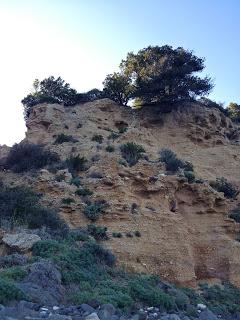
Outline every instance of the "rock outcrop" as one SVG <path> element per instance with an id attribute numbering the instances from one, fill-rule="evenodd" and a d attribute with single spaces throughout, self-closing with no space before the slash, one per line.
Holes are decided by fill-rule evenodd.
<path id="1" fill-rule="evenodd" d="M 133 110 L 121 107 L 108 99 L 104 99 L 68 108 L 57 105 L 42 105 L 36 106 L 27 123 L 26 141 L 34 143 L 42 143 L 65 159 L 70 155 L 79 155 L 88 158 L 87 169 L 79 174 L 82 185 L 92 191 L 91 201 L 105 200 L 109 205 L 97 223 L 108 228 L 109 232 L 121 232 L 124 236 L 120 238 L 111 238 L 106 243 L 118 257 L 119 264 L 124 263 L 130 270 L 153 273 L 173 282 L 194 287 L 198 281 L 216 282 L 220 280 L 228 280 L 240 286 L 240 243 L 235 240 L 240 225 L 228 217 L 229 211 L 237 205 L 238 200 L 227 200 L 222 194 L 215 191 L 210 187 L 208 182 L 222 176 L 240 187 L 240 173 L 239 169 L 240 151 L 238 143 L 239 136 L 238 129 L 232 122 L 216 109 L 206 109 L 195 104 L 186 106 L 174 112 L 166 114 L 159 113 L 158 108 L 146 107 L 142 110 Z M 75 194 L 77 187 L 71 183 L 71 174 L 65 170 L 53 173 L 45 169 L 35 178 L 21 176 L 21 181 L 25 180 L 36 190 L 44 195 L 42 202 L 58 207 L 61 215 L 73 228 L 89 225 L 89 221 L 83 213 L 86 204 L 83 198 Z M 159 161 L 159 152 L 161 148 L 170 148 L 181 158 L 192 163 L 197 177 L 202 179 L 201 183 L 190 184 L 182 177 L 175 175 L 165 175 L 164 165 Z M 142 145 L 146 151 L 146 157 L 132 167 L 126 167 L 121 160 L 120 144 L 132 141 Z M 56 136 L 62 133 L 72 136 L 77 142 L 67 142 L 60 144 L 54 144 Z M 1 173 L 2 179 L 15 183 L 15 174 Z M 64 198 L 73 198 L 75 202 L 65 205 L 60 201 Z M 94 135 L 101 135 L 103 139 L 102 144 L 92 140 Z M 106 146 L 114 146 L 114 152 L 106 152 Z M 55 178 L 61 174 L 61 182 Z"/>

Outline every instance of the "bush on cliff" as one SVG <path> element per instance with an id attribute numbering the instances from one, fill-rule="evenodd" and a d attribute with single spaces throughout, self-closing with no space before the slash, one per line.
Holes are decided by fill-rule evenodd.
<path id="1" fill-rule="evenodd" d="M 53 230 L 60 230 L 67 229 L 67 227 L 63 220 L 62 221 L 55 211 L 44 207 L 39 204 L 39 199 L 38 195 L 28 188 L 23 186 L 10 187 L 2 185 L 0 191 L 0 225 L 4 225 L 5 222 L 9 222 L 11 227 L 18 225 L 26 225 L 30 228 L 39 228 L 45 226 Z"/>
<path id="2" fill-rule="evenodd" d="M 223 177 L 219 178 L 217 178 L 216 181 L 211 183 L 210 185 L 219 192 L 222 192 L 226 198 L 235 198 L 239 193 L 239 191 L 237 187 L 236 187 L 225 178 Z"/>
<path id="3" fill-rule="evenodd" d="M 129 166 L 134 166 L 139 160 L 142 156 L 142 152 L 143 154 L 145 151 L 143 147 L 133 142 L 127 142 L 127 143 L 120 146 L 120 148 L 122 156 L 127 162 Z"/>
<path id="4" fill-rule="evenodd" d="M 48 150 L 45 150 L 43 146 L 35 144 L 22 142 L 18 144 L 14 144 L 9 153 L 5 161 L 4 166 L 7 169 L 9 169 L 17 173 L 25 172 L 30 170 L 39 169 L 51 164 L 55 163 L 59 161 L 59 156 L 55 153 Z"/>

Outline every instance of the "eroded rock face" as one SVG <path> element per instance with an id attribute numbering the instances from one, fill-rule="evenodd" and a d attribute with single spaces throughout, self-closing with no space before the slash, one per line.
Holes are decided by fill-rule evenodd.
<path id="1" fill-rule="evenodd" d="M 90 201 L 106 200 L 108 206 L 97 224 L 108 227 L 109 233 L 118 232 L 123 234 L 122 238 L 111 238 L 105 243 L 117 255 L 119 263 L 123 263 L 131 270 L 156 274 L 170 281 L 184 285 L 195 286 L 198 281 L 211 281 L 228 280 L 240 286 L 240 245 L 235 239 L 239 229 L 238 224 L 228 218 L 229 211 L 236 206 L 239 199 L 229 201 L 221 194 L 213 190 L 207 182 L 190 184 L 182 177 L 166 175 L 164 167 L 159 161 L 159 152 L 161 148 L 170 148 L 181 158 L 192 163 L 197 177 L 207 181 L 223 176 L 240 187 L 240 173 L 239 169 L 240 151 L 236 143 L 238 138 L 238 128 L 227 118 L 217 110 L 200 108 L 195 104 L 168 114 L 160 114 L 157 108 L 149 107 L 136 111 L 118 106 L 107 98 L 82 105 L 66 108 L 56 105 L 42 105 L 35 107 L 27 123 L 28 129 L 26 141 L 36 143 L 45 143 L 48 148 L 58 153 L 63 160 L 72 155 L 79 155 L 88 158 L 87 170 L 79 173 L 82 187 L 88 188 L 93 192 Z M 60 213 L 70 226 L 75 228 L 88 225 L 89 221 L 84 215 L 85 199 L 74 194 L 78 187 L 70 183 L 71 177 L 67 172 L 52 173 L 44 169 L 30 184 L 36 191 L 43 194 L 42 203 L 55 205 L 60 208 Z M 123 165 L 120 149 L 120 145 L 127 142 L 135 142 L 143 146 L 146 151 L 147 156 L 131 168 Z M 72 143 L 54 144 L 57 135 L 62 133 L 73 136 L 78 142 Z M 61 201 L 64 198 L 73 198 L 75 202 L 64 206 Z M 100 144 L 92 139 L 95 134 L 103 136 L 103 142 Z M 106 146 L 114 146 L 114 152 L 106 152 Z M 56 181 L 56 176 L 62 173 L 63 181 Z M 15 181 L 17 177 L 8 175 L 8 181 Z M 137 230 L 141 236 L 134 236 Z"/>

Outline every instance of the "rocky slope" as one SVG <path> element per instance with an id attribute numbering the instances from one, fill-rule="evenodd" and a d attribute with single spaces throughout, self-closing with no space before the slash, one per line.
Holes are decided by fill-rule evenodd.
<path id="1" fill-rule="evenodd" d="M 186 105 L 184 109 L 170 113 L 162 114 L 147 107 L 141 110 L 132 110 L 118 106 L 107 98 L 82 105 L 65 108 L 59 105 L 40 105 L 35 108 L 27 123 L 26 141 L 34 143 L 42 143 L 52 150 L 57 152 L 63 160 L 70 155 L 79 155 L 88 158 L 88 169 L 80 173 L 81 183 L 92 191 L 91 201 L 104 200 L 109 204 L 106 211 L 96 224 L 106 226 L 109 232 L 121 232 L 124 236 L 120 238 L 110 237 L 106 244 L 117 255 L 119 264 L 123 263 L 131 270 L 156 274 L 172 282 L 194 287 L 200 281 L 217 282 L 221 280 L 228 280 L 240 287 L 240 243 L 235 240 L 239 227 L 237 223 L 228 217 L 229 211 L 238 204 L 239 199 L 229 200 L 211 188 L 208 182 L 223 176 L 240 187 L 238 128 L 227 118 L 217 110 L 206 109 L 196 104 Z M 66 170 L 61 170 L 54 174 L 43 168 L 37 176 L 19 175 L 9 172 L 0 172 L 0 178 L 9 183 L 23 183 L 31 185 L 35 190 L 44 194 L 43 202 L 58 207 L 61 215 L 71 227 L 75 228 L 88 225 L 89 221 L 83 214 L 85 203 L 84 199 L 74 194 L 78 187 L 70 184 L 71 174 Z M 197 177 L 207 182 L 188 184 L 183 177 L 176 175 L 166 175 L 164 166 L 159 160 L 159 151 L 163 148 L 170 148 L 181 158 L 192 163 Z M 121 160 L 120 145 L 127 142 L 135 142 L 143 146 L 147 156 L 132 167 L 124 166 Z M 62 133 L 73 136 L 77 141 L 54 144 L 56 137 Z M 64 206 L 60 200 L 71 197 L 76 202 Z M 102 143 L 92 141 L 93 135 L 102 135 L 103 139 Z M 133 233 L 139 230 L 141 237 L 127 237 L 125 233 Z M 106 146 L 114 146 L 114 152 L 106 152 Z M 60 174 L 63 181 L 55 181 Z"/>

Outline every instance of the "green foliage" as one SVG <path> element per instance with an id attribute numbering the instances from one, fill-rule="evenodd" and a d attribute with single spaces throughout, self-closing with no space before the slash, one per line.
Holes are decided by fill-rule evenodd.
<path id="1" fill-rule="evenodd" d="M 34 106 L 40 103 L 55 103 L 62 104 L 66 106 L 70 106 L 74 105 L 78 103 L 89 101 L 87 95 L 79 93 L 74 89 L 70 88 L 70 85 L 64 81 L 61 77 L 55 78 L 51 76 L 41 81 L 37 79 L 33 82 L 34 91 L 25 97 L 22 101 L 24 108 L 24 114 L 25 120 L 27 120 Z"/>
<path id="2" fill-rule="evenodd" d="M 120 66 L 122 74 L 125 76 L 134 87 L 131 97 L 137 98 L 143 101 L 144 104 L 148 103 L 171 102 L 176 102 L 182 100 L 188 100 L 209 93 L 213 86 L 210 78 L 206 77 L 202 79 L 195 73 L 201 72 L 204 68 L 204 59 L 194 55 L 192 51 L 185 50 L 181 47 L 174 49 L 170 46 L 166 45 L 161 47 L 157 46 L 150 46 L 141 50 L 137 54 L 131 53 L 133 52 L 128 53 L 126 60 L 122 61 Z"/>
<path id="3" fill-rule="evenodd" d="M 104 87 L 103 91 L 106 97 L 110 98 L 111 99 L 121 105 L 125 105 L 126 106 L 128 102 L 131 98 L 133 94 L 134 90 L 134 86 L 132 84 L 131 78 L 121 73 L 114 73 L 106 76 L 106 78 L 103 83 Z"/>
<path id="4" fill-rule="evenodd" d="M 81 183 L 81 181 L 79 177 L 73 177 L 70 182 L 71 186 L 72 184 L 75 185 L 76 187 L 80 187 Z"/>
<path id="5" fill-rule="evenodd" d="M 109 145 L 106 147 L 106 151 L 110 153 L 114 152 L 115 149 L 114 146 Z"/>
<path id="6" fill-rule="evenodd" d="M 135 231 L 134 234 L 136 237 L 141 237 L 141 233 L 139 231 Z"/>
<path id="7" fill-rule="evenodd" d="M 211 183 L 210 185 L 219 192 L 223 192 L 225 197 L 228 198 L 235 198 L 239 193 L 238 189 L 231 183 L 227 181 L 228 180 L 222 177 L 221 178 L 217 178 L 215 182 Z"/>
<path id="8" fill-rule="evenodd" d="M 109 238 L 107 234 L 107 227 L 97 226 L 93 224 L 91 224 L 87 226 L 87 230 L 89 234 L 95 238 L 95 240 L 108 240 Z"/>
<path id="9" fill-rule="evenodd" d="M 87 204 L 85 208 L 84 209 L 84 214 L 89 220 L 93 221 L 93 222 L 98 220 L 104 211 L 106 204 L 104 203 L 99 202 L 95 202 L 93 203 Z"/>
<path id="10" fill-rule="evenodd" d="M 51 164 L 59 161 L 59 157 L 57 154 L 44 149 L 43 146 L 23 142 L 25 143 L 14 144 L 9 153 L 5 161 L 4 165 L 6 169 L 10 169 L 13 171 L 18 173 L 28 171 L 34 169 L 39 169 Z"/>
<path id="11" fill-rule="evenodd" d="M 0 272 L 0 279 L 10 280 L 20 281 L 24 279 L 27 275 L 27 272 L 21 267 L 16 266 L 18 267 L 13 267 L 5 269 L 1 271 Z"/>
<path id="12" fill-rule="evenodd" d="M 184 175 L 187 179 L 189 183 L 193 183 L 195 180 L 195 176 L 194 172 L 190 171 L 184 171 Z"/>
<path id="13" fill-rule="evenodd" d="M 65 175 L 63 174 L 58 174 L 60 175 L 56 175 L 55 179 L 57 182 L 61 182 L 65 180 Z"/>
<path id="14" fill-rule="evenodd" d="M 72 198 L 63 198 L 62 201 L 63 204 L 70 205 L 70 204 L 75 202 L 76 201 Z"/>
<path id="15" fill-rule="evenodd" d="M 227 108 L 227 111 L 229 116 L 232 120 L 236 122 L 240 122 L 240 105 L 236 103 L 231 102 Z"/>
<path id="16" fill-rule="evenodd" d="M 25 298 L 26 298 L 23 292 L 14 285 L 11 281 L 4 279 L 3 280 L 0 276 L 0 302 L 1 304 L 5 304 L 11 301 L 16 300 L 22 300 Z"/>
<path id="17" fill-rule="evenodd" d="M 92 191 L 87 188 L 80 188 L 76 190 L 75 193 L 76 195 L 81 196 L 90 196 L 94 193 Z"/>
<path id="18" fill-rule="evenodd" d="M 174 299 L 169 295 L 163 292 L 156 287 L 157 283 L 154 277 L 148 276 L 139 276 L 130 282 L 130 289 L 131 295 L 133 299 L 138 301 L 142 301 L 149 305 L 157 307 L 161 306 L 165 308 L 166 310 L 170 310 L 174 308 Z"/>
<path id="19" fill-rule="evenodd" d="M 58 135 L 54 143 L 55 144 L 61 144 L 65 142 L 69 142 L 76 143 L 78 140 L 74 138 L 70 135 L 66 135 L 63 133 L 62 133 Z"/>
<path id="20" fill-rule="evenodd" d="M 100 145 L 103 141 L 103 136 L 98 134 L 96 134 L 92 137 L 92 141 L 95 141 L 99 143 Z"/>
<path id="21" fill-rule="evenodd" d="M 143 154 L 145 151 L 143 147 L 133 142 L 128 142 L 128 143 L 121 145 L 120 149 L 121 151 L 122 157 L 126 160 L 130 167 L 136 164 L 142 156 L 142 152 Z"/>
<path id="22" fill-rule="evenodd" d="M 132 232 L 127 232 L 126 235 L 126 237 L 133 238 L 133 236 Z"/>
<path id="23" fill-rule="evenodd" d="M 52 229 L 65 229 L 68 227 L 66 225 L 54 211 L 43 207 L 39 203 L 39 197 L 32 190 L 28 188 L 23 186 L 11 187 L 2 186 L 0 193 L 0 210 L 1 214 L 0 219 L 0 225 L 5 220 L 10 221 L 12 227 L 21 224 L 28 225 L 29 228 L 38 228 L 42 226 L 46 226 Z"/>
<path id="24" fill-rule="evenodd" d="M 238 223 L 240 223 L 240 207 L 238 207 L 234 209 L 230 212 L 229 216 L 232 220 L 233 219 Z"/>
<path id="25" fill-rule="evenodd" d="M 165 163 L 166 169 L 166 170 L 174 173 L 178 171 L 179 168 L 184 168 L 184 164 L 185 165 L 183 161 L 177 158 L 177 156 L 174 152 L 169 149 L 162 149 L 160 152 L 160 161 Z"/>
<path id="26" fill-rule="evenodd" d="M 121 135 L 115 132 L 112 132 L 108 137 L 109 140 L 113 140 L 113 141 L 119 138 L 120 136 Z"/>
<path id="27" fill-rule="evenodd" d="M 79 155 L 75 156 L 71 156 L 65 160 L 67 161 L 65 162 L 68 169 L 72 174 L 76 174 L 80 171 L 84 171 L 86 170 L 86 166 L 87 160 L 85 157 L 80 157 Z"/>
<path id="28" fill-rule="evenodd" d="M 121 232 L 113 232 L 112 235 L 114 238 L 122 238 L 122 236 L 123 236 Z"/>

